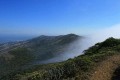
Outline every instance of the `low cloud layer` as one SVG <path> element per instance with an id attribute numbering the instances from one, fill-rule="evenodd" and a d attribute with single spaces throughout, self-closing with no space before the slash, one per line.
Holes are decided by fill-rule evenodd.
<path id="1" fill-rule="evenodd" d="M 115 25 L 111 27 L 100 30 L 94 31 L 93 34 L 87 36 L 86 35 L 84 39 L 81 39 L 77 40 L 69 45 L 69 47 L 65 50 L 67 51 L 61 54 L 63 55 L 59 55 L 59 56 L 49 60 L 41 62 L 42 63 L 49 63 L 62 61 L 66 60 L 70 58 L 73 58 L 82 54 L 85 54 L 82 52 L 95 44 L 99 42 L 101 42 L 110 37 L 119 38 L 120 38 L 120 24 L 116 25 Z"/>

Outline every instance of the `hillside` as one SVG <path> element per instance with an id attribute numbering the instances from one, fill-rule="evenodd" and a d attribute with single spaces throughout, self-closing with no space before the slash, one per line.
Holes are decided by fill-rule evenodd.
<path id="1" fill-rule="evenodd" d="M 12 80 L 119 80 L 118 73 L 120 73 L 115 71 L 118 70 L 119 72 L 120 56 L 120 39 L 108 38 L 110 39 L 105 40 L 104 42 L 98 43 L 91 47 L 87 50 L 84 51 L 84 54 L 73 59 L 70 59 L 66 61 L 57 63 L 41 65 L 38 65 L 28 69 L 14 73 L 11 73 L 8 77 L 8 75 L 1 78 L 3 80 L 11 79 Z"/>
<path id="2" fill-rule="evenodd" d="M 64 53 L 70 44 L 71 44 L 75 41 L 79 39 L 82 39 L 82 37 L 74 34 L 68 34 L 68 35 L 52 36 L 40 36 L 36 38 L 31 39 L 26 41 L 14 42 L 12 42 L 0 44 L 0 65 L 1 63 L 0 68 L 0 78 L 7 75 L 7 76 L 11 73 L 18 71 L 20 70 L 18 69 L 23 70 L 29 68 L 33 66 L 37 63 L 41 64 L 42 61 L 48 60 L 60 55 L 60 54 L 64 54 Z"/>

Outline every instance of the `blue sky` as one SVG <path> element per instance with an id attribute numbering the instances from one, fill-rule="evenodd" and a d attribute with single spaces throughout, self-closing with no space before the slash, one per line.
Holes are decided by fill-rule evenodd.
<path id="1" fill-rule="evenodd" d="M 99 29 L 103 29 L 120 23 L 120 0 L 0 0 L 0 34 L 23 35 L 40 35 L 47 34 L 45 35 L 64 34 L 71 33 L 88 34 L 95 30 Z"/>

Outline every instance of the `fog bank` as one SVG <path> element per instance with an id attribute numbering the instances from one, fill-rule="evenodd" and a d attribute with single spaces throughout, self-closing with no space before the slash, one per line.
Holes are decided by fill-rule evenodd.
<path id="1" fill-rule="evenodd" d="M 120 38 L 120 24 L 117 25 L 115 25 L 111 27 L 95 31 L 93 31 L 93 34 L 86 36 L 82 39 L 79 39 L 69 45 L 64 53 L 61 53 L 61 55 L 59 55 L 56 57 L 46 61 L 40 62 L 43 63 L 47 63 L 60 62 L 66 60 L 70 58 L 73 58 L 82 54 L 85 54 L 82 52 L 95 44 L 99 42 L 101 42 L 105 40 L 110 37 L 119 38 Z"/>

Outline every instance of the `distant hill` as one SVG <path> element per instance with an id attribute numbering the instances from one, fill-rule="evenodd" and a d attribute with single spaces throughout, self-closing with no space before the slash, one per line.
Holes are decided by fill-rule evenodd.
<path id="1" fill-rule="evenodd" d="M 19 71 L 20 70 L 18 69 L 23 70 L 31 66 L 35 63 L 35 62 L 40 61 L 38 62 L 43 61 L 54 58 L 54 57 L 59 56 L 59 55 L 64 53 L 66 50 L 66 49 L 69 45 L 70 44 L 75 41 L 79 39 L 81 39 L 84 37 L 73 34 L 68 34 L 68 35 L 52 36 L 43 36 L 45 35 L 39 36 L 39 37 L 24 41 L 15 42 L 11 42 L 0 44 L 0 64 L 3 64 L 1 65 L 0 66 L 0 79 L 3 76 L 8 75 L 13 72 Z"/>
<path id="2" fill-rule="evenodd" d="M 0 33 L 0 43 L 5 43 L 10 42 L 21 41 L 33 38 L 35 36 L 31 36 L 19 35 L 1 35 Z"/>

